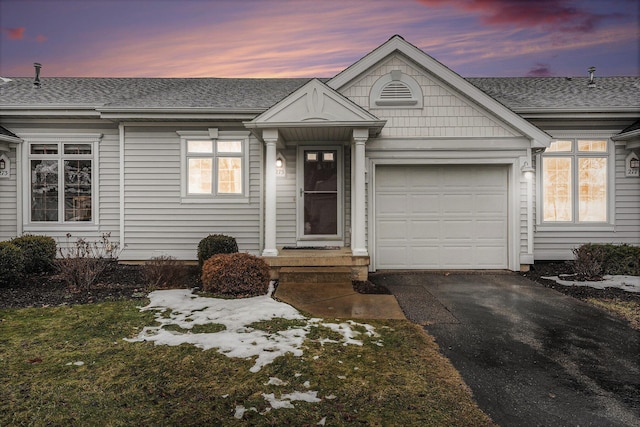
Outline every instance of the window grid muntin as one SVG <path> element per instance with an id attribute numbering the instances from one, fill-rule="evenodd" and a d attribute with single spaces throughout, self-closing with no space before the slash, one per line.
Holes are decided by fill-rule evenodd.
<path id="1" fill-rule="evenodd" d="M 544 223 L 551 224 L 599 224 L 611 222 L 609 208 L 610 201 L 609 192 L 609 176 L 610 144 L 607 139 L 599 138 L 564 138 L 554 141 L 551 145 L 551 150 L 547 149 L 542 156 L 542 217 Z M 546 220 L 546 188 L 545 161 L 554 158 L 571 158 L 571 197 L 572 209 L 571 220 Z M 599 209 L 604 219 L 593 220 L 585 218 L 587 209 L 581 195 L 581 175 L 580 159 L 599 159 L 602 164 L 602 168 L 599 173 L 602 180 L 604 189 L 600 197 L 603 206 Z M 555 143 L 570 143 L 570 149 L 566 150 L 566 144 L 561 150 L 553 149 Z M 590 148 L 597 145 L 604 146 L 596 152 Z M 551 156 L 546 153 L 553 153 Z"/>
<path id="2" fill-rule="evenodd" d="M 244 195 L 245 189 L 244 179 L 246 164 L 245 160 L 246 140 L 241 138 L 209 139 L 200 139 L 196 138 L 186 138 L 186 196 L 204 196 L 235 197 Z M 210 191 L 206 192 L 191 192 L 192 185 L 191 181 L 192 173 L 190 160 L 196 158 L 205 159 L 209 159 L 211 163 Z M 188 150 L 192 141 L 207 141 L 211 143 L 212 148 L 211 152 L 196 152 Z M 221 166 L 222 159 L 227 159 L 226 162 L 231 162 L 239 165 L 239 169 L 232 173 Z M 232 147 L 228 150 L 221 150 L 220 147 Z M 227 145 L 236 143 L 237 147 Z M 231 192 L 226 191 L 229 188 L 233 188 Z M 226 182 L 226 186 L 222 184 Z"/>
<path id="3" fill-rule="evenodd" d="M 96 196 L 93 181 L 93 175 L 95 171 L 94 142 L 69 142 L 62 139 L 57 142 L 30 142 L 29 147 L 29 190 L 30 200 L 29 204 L 30 222 L 39 223 L 61 223 L 72 224 L 80 222 L 95 222 L 93 203 Z M 55 190 L 50 192 L 50 201 L 45 195 L 39 199 L 43 208 L 40 216 L 33 205 L 38 201 L 35 192 L 38 172 L 33 169 L 37 161 L 41 165 L 47 162 L 52 168 L 54 164 L 57 171 Z M 75 171 L 71 172 L 74 162 L 77 166 Z M 53 188 L 53 182 L 46 184 Z M 85 165 L 78 170 L 80 164 Z M 70 194 L 76 192 L 76 197 Z M 63 193 L 59 194 L 62 187 Z M 79 212 L 83 215 L 75 215 Z M 77 152 L 72 154 L 67 152 Z"/>

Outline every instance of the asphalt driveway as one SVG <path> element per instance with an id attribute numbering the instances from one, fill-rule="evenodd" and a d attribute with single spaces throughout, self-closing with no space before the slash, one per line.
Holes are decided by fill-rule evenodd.
<path id="1" fill-rule="evenodd" d="M 387 287 L 396 297 L 408 319 L 420 324 L 435 338 L 445 356 L 449 358 L 471 388 L 480 407 L 502 426 L 640 426 L 640 333 L 602 310 L 542 286 L 515 273 L 501 272 L 494 274 L 396 272 L 371 274 L 370 281 Z"/>

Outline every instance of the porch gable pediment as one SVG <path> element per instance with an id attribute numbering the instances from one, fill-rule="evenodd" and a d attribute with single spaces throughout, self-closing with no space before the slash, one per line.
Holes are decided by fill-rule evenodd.
<path id="1" fill-rule="evenodd" d="M 250 122 L 245 123 L 245 127 L 252 128 L 307 127 L 363 127 L 381 129 L 386 121 L 379 120 L 378 118 L 317 79 L 313 79 L 286 97 Z"/>

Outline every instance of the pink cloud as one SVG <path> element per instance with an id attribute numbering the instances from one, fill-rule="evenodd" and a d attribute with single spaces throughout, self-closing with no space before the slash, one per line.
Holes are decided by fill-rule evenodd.
<path id="1" fill-rule="evenodd" d="M 4 30 L 7 35 L 9 40 L 20 40 L 24 38 L 25 28 L 26 27 L 19 27 L 17 28 L 5 28 Z"/>
<path id="2" fill-rule="evenodd" d="M 613 14 L 597 14 L 572 5 L 572 0 L 539 0 L 533 1 L 511 0 L 461 0 L 453 3 L 448 0 L 417 0 L 421 3 L 431 7 L 450 6 L 480 14 L 480 18 L 483 23 L 490 25 L 506 25 L 530 28 L 538 27 L 553 28 L 561 32 L 589 32 L 595 29 L 600 22 L 607 18 L 618 17 Z"/>
<path id="3" fill-rule="evenodd" d="M 528 77 L 548 77 L 553 75 L 550 68 L 550 65 L 545 63 L 536 63 L 529 71 L 527 74 Z"/>
<path id="4" fill-rule="evenodd" d="M 47 39 L 47 37 L 43 35 L 39 35 L 35 37 L 35 41 L 40 43 L 46 41 Z"/>

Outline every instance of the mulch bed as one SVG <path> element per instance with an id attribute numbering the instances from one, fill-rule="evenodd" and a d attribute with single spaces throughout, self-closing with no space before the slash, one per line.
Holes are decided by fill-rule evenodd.
<path id="1" fill-rule="evenodd" d="M 0 287 L 0 309 L 5 308 L 39 307 L 82 304 L 128 299 L 145 298 L 149 290 L 142 275 L 142 266 L 136 265 L 114 264 L 104 272 L 96 283 L 87 289 L 70 289 L 58 274 L 49 274 L 33 275 L 24 279 L 18 286 Z M 176 283 L 175 287 L 193 288 L 200 286 L 199 271 L 198 266 L 186 266 L 180 283 Z"/>
<path id="2" fill-rule="evenodd" d="M 590 298 L 611 299 L 615 299 L 623 301 L 633 301 L 640 302 L 640 294 L 636 293 L 627 292 L 621 289 L 608 287 L 604 289 L 598 289 L 587 286 L 563 286 L 552 280 L 541 278 L 546 276 L 571 275 L 574 271 L 571 262 L 542 262 L 532 266 L 530 271 L 521 273 L 521 275 L 539 283 L 548 288 L 550 288 L 569 296 L 582 300 L 586 300 Z"/>
<path id="3" fill-rule="evenodd" d="M 0 309 L 7 308 L 34 307 L 83 304 L 126 299 L 144 298 L 150 289 L 145 282 L 140 265 L 113 264 L 101 277 L 96 284 L 87 289 L 70 289 L 59 276 L 54 274 L 29 276 L 16 286 L 0 287 Z M 539 263 L 533 266 L 531 270 L 521 275 L 564 294 L 583 300 L 591 297 L 616 299 L 626 301 L 640 301 L 640 295 L 613 288 L 602 290 L 579 286 L 562 286 L 551 280 L 542 279 L 542 276 L 554 276 L 560 274 L 571 274 L 573 271 L 570 263 L 556 262 L 552 263 Z M 200 288 L 199 268 L 195 266 L 185 266 L 185 271 L 178 282 L 171 287 L 188 288 Z M 387 288 L 368 281 L 354 281 L 354 291 L 365 294 L 391 294 Z"/>

